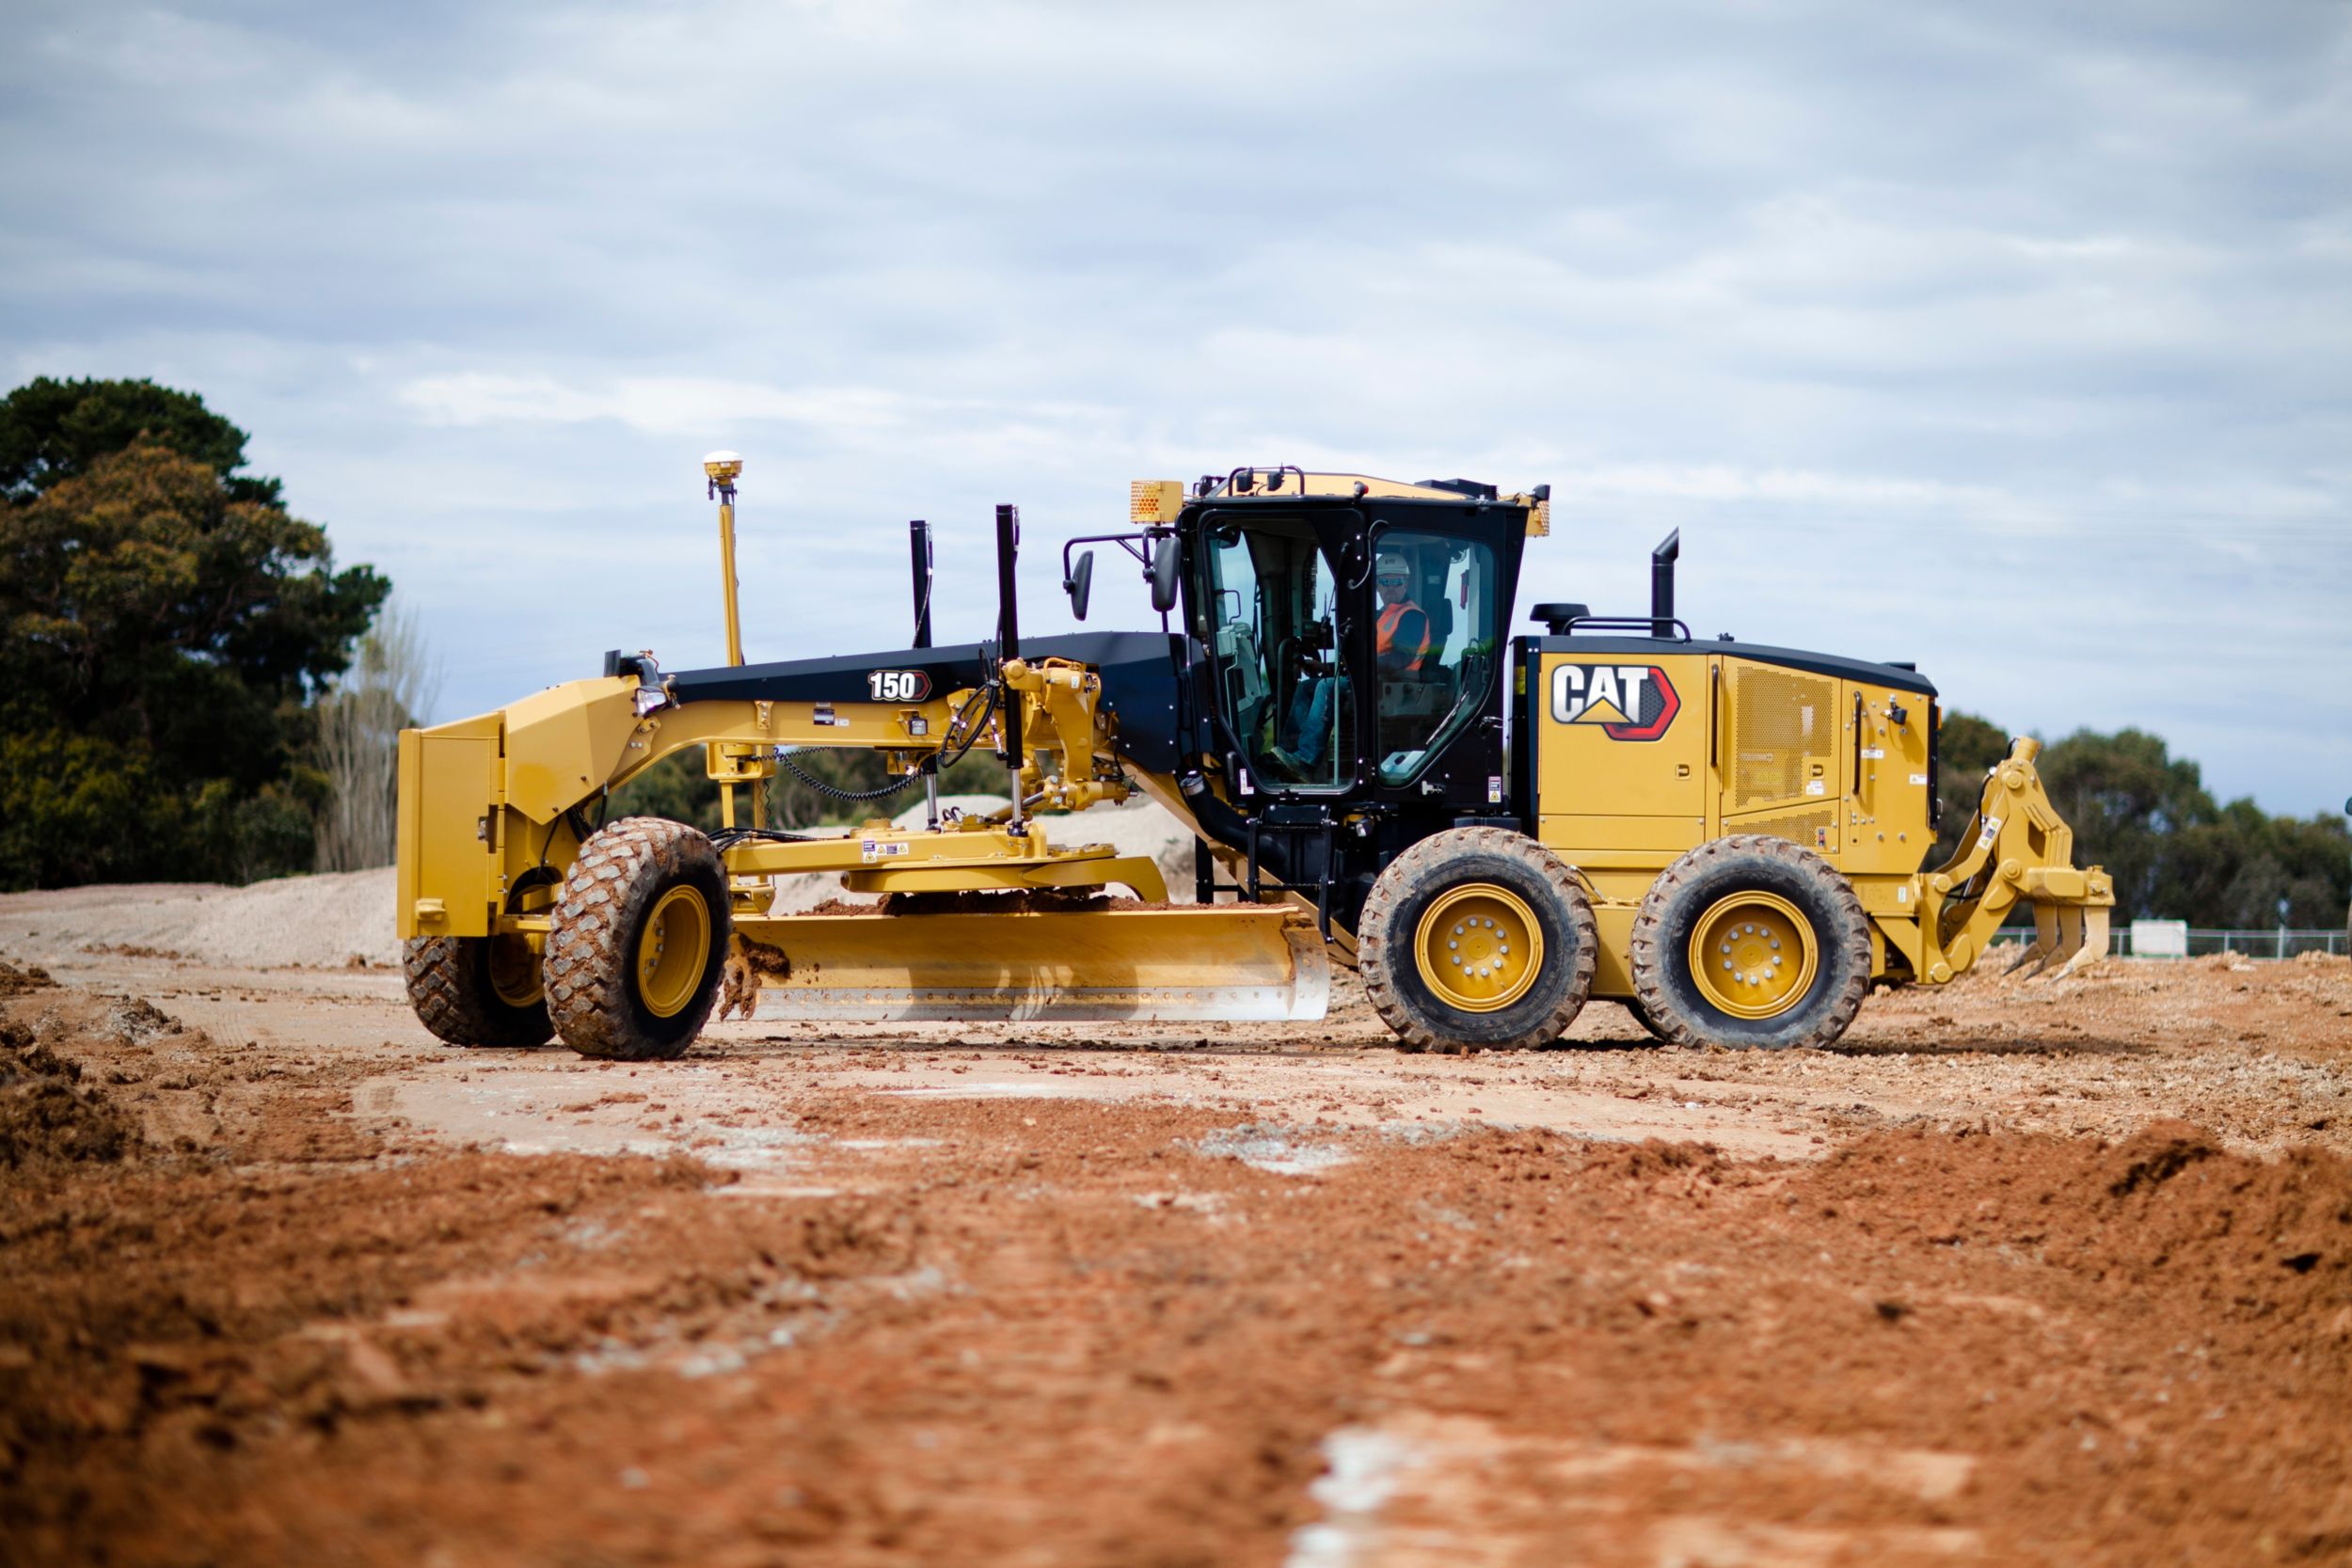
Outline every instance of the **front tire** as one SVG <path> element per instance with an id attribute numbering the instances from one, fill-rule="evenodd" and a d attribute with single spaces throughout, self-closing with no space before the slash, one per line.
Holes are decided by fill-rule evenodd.
<path id="1" fill-rule="evenodd" d="M 680 1055 L 699 1034 L 714 1005 L 728 946 L 729 920 L 725 873 L 716 849 L 700 831 L 664 818 L 632 817 L 614 822 L 590 836 L 566 878 L 554 910 L 546 959 L 548 1011 L 564 1041 L 584 1056 L 619 1060 L 670 1059 Z"/>
<path id="2" fill-rule="evenodd" d="M 1765 835 L 1734 835 L 1699 846 L 1661 872 L 1637 912 L 1629 951 L 1635 993 L 1661 1038 L 1677 1045 L 1778 1049 L 1824 1047 L 1837 1040 L 1851 1024 L 1868 988 L 1871 951 L 1867 917 L 1850 883 L 1816 853 L 1788 840 Z"/>
<path id="3" fill-rule="evenodd" d="M 1368 998 L 1407 1051 L 1459 1052 L 1524 1049 L 1549 1044 L 1565 1032 L 1589 994 L 1597 956 L 1597 934 L 1589 900 L 1566 865 L 1542 845 L 1521 833 L 1496 827 L 1448 830 L 1420 841 L 1391 863 L 1375 881 L 1359 924 L 1358 958 Z"/>
<path id="4" fill-rule="evenodd" d="M 447 1043 L 466 1048 L 521 1049 L 543 1045 L 555 1032 L 547 1006 L 538 957 L 519 936 L 489 937 L 421 937 L 409 940 L 403 948 L 403 968 L 407 994 L 417 1017 L 432 1034 Z"/>

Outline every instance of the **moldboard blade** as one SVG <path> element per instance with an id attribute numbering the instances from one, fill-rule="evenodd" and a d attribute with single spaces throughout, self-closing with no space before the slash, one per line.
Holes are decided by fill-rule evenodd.
<path id="1" fill-rule="evenodd" d="M 1187 909 L 988 913 L 812 915 L 737 920 L 737 935 L 758 946 L 758 1017 L 814 1021 L 1314 1022 L 1327 1015 L 1329 964 L 1321 938 L 1291 910 L 1273 906 L 1217 906 Z"/>

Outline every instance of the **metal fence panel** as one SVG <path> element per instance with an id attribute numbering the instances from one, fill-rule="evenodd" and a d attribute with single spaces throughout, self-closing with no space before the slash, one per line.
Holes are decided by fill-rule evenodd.
<path id="1" fill-rule="evenodd" d="M 2186 931 L 2186 957 L 2197 957 L 2227 952 L 2250 959 L 2275 960 L 2292 958 L 2309 952 L 2341 956 L 2352 951 L 2352 941 L 2344 929 L 2228 928 L 2191 928 Z M 2133 931 L 2122 927 L 2111 933 L 2111 956 L 2154 959 L 2182 957 L 2178 951 L 2134 952 Z M 2005 928 L 2000 934 L 2001 940 L 2032 941 L 2031 928 Z"/>

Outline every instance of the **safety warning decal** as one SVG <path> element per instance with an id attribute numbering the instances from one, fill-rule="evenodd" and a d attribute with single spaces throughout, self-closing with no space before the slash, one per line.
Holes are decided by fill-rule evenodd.
<path id="1" fill-rule="evenodd" d="M 1679 697 L 1663 670 L 1656 665 L 1629 665 L 1561 663 L 1551 672 L 1550 712 L 1556 722 L 1597 725 L 1613 740 L 1656 741 L 1667 732 L 1679 709 Z"/>

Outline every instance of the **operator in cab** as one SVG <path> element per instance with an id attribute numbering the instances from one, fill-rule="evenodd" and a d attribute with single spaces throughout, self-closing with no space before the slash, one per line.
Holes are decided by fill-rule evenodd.
<path id="1" fill-rule="evenodd" d="M 1429 615 L 1412 600 L 1411 563 L 1400 553 L 1383 550 L 1375 561 L 1375 584 L 1380 609 L 1375 627 L 1375 667 L 1381 676 L 1391 679 L 1418 675 L 1433 648 Z M 1294 743 L 1291 749 L 1273 748 L 1271 759 L 1295 780 L 1308 779 L 1321 768 L 1331 737 L 1334 701 L 1344 688 L 1342 680 L 1326 674 L 1303 681 L 1293 700 L 1288 716 Z"/>
<path id="2" fill-rule="evenodd" d="M 1385 551 L 1377 559 L 1375 583 L 1381 608 L 1375 634 L 1375 664 L 1381 674 L 1391 678 L 1419 674 L 1432 646 L 1430 618 L 1411 598 L 1410 565 L 1403 555 Z"/>

